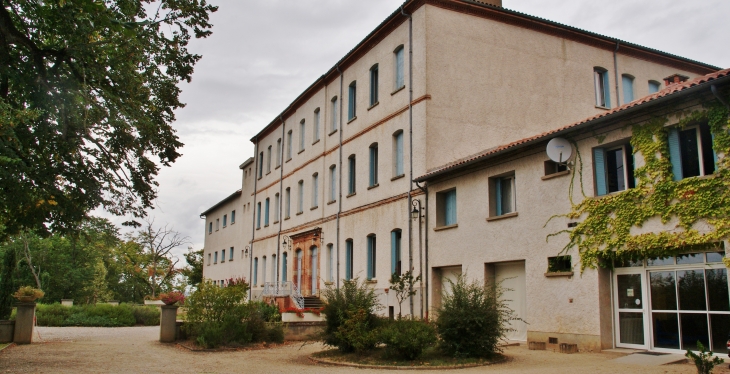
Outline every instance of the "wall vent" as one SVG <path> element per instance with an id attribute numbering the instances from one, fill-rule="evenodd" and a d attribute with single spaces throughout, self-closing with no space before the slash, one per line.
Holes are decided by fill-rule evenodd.
<path id="1" fill-rule="evenodd" d="M 549 337 L 549 344 L 558 344 L 558 338 L 553 337 Z"/>

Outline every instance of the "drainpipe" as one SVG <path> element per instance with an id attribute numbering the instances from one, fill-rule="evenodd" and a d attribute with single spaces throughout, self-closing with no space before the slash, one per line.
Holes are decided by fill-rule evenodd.
<path id="1" fill-rule="evenodd" d="M 409 116 L 409 184 L 407 207 L 407 212 L 410 213 L 410 208 L 412 204 L 413 176 L 413 115 L 412 111 L 413 91 L 412 58 L 413 51 L 412 48 L 412 14 L 406 14 L 402 5 L 400 9 L 403 16 L 408 17 L 409 23 L 409 40 L 408 44 L 409 48 L 409 100 L 408 106 Z M 413 271 L 413 250 L 412 235 L 413 229 L 412 220 L 408 216 L 409 250 L 409 270 Z M 413 295 L 409 297 L 411 316 L 412 318 L 414 315 L 414 306 Z"/>
<path id="2" fill-rule="evenodd" d="M 256 211 L 257 189 L 257 185 L 259 170 L 259 162 L 258 160 L 259 154 L 258 150 L 259 146 L 259 139 L 257 135 L 256 138 L 254 164 L 256 168 L 255 170 L 254 183 L 254 192 L 252 220 L 252 237 L 250 247 L 249 264 L 249 284 L 251 285 L 249 295 L 249 301 L 252 300 L 253 288 L 255 285 L 252 284 L 253 280 L 253 262 L 254 252 L 253 254 L 254 246 L 255 233 Z"/>
<path id="3" fill-rule="evenodd" d="M 282 132 L 280 152 L 279 156 L 280 166 L 280 181 L 279 179 L 280 189 L 278 201 L 278 213 L 279 229 L 277 235 L 277 254 L 276 271 L 274 275 L 274 282 L 278 282 L 280 280 L 278 278 L 281 260 L 280 248 L 281 244 L 281 235 L 283 220 L 282 214 L 283 186 L 283 173 L 284 165 L 283 158 L 284 150 L 285 128 L 285 122 L 282 115 L 280 115 L 280 119 L 282 124 Z M 278 295 L 278 289 L 277 292 Z"/>
<path id="4" fill-rule="evenodd" d="M 427 181 L 422 188 L 416 181 L 416 185 L 425 195 L 425 207 L 422 207 L 425 218 L 425 247 L 424 251 L 425 263 L 425 273 L 429 274 L 428 261 L 428 222 L 428 192 Z M 423 270 L 424 268 L 422 263 L 421 272 L 422 275 L 421 280 L 421 289 L 423 290 L 424 277 L 426 282 L 425 290 L 422 295 L 422 312 L 421 319 L 423 320 L 425 314 L 425 320 L 428 320 L 429 284 L 429 277 L 425 276 Z M 420 220 L 419 222 L 419 233 L 420 231 Z M 420 240 L 420 233 L 419 235 L 419 242 Z M 419 252 L 419 258 L 421 255 Z"/>
<path id="5" fill-rule="evenodd" d="M 339 105 L 339 118 L 337 118 L 339 135 L 339 154 L 338 167 L 339 171 L 338 176 L 339 180 L 338 187 L 338 209 L 336 219 L 336 229 L 337 273 L 336 288 L 339 289 L 340 285 L 340 217 L 342 209 L 342 177 L 343 173 L 342 164 L 342 151 L 343 143 L 342 145 L 343 136 L 342 120 L 343 94 L 343 73 L 340 69 L 339 64 L 335 66 L 337 71 L 340 75 L 340 87 L 338 99 Z"/>
<path id="6" fill-rule="evenodd" d="M 617 101 L 616 106 L 617 107 L 621 105 L 619 90 L 618 68 L 617 67 L 617 52 L 619 49 L 620 42 L 618 40 L 616 43 L 616 47 L 613 53 L 614 67 L 615 81 L 616 97 Z"/>

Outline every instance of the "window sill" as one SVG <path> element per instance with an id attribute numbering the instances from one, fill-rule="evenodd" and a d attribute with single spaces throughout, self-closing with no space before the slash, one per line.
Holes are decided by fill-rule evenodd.
<path id="1" fill-rule="evenodd" d="M 568 175 L 570 174 L 570 170 L 567 170 L 563 171 L 547 175 L 546 175 L 540 178 L 543 180 L 547 180 L 563 176 Z"/>
<path id="2" fill-rule="evenodd" d="M 330 205 L 336 202 L 336 200 L 332 200 L 328 202 L 327 201 L 327 205 Z"/>
<path id="3" fill-rule="evenodd" d="M 261 180 L 262 178 L 262 176 L 260 176 L 256 179 Z"/>
<path id="4" fill-rule="evenodd" d="M 223 229 L 224 229 L 228 226 L 223 226 L 222 230 Z"/>
<path id="5" fill-rule="evenodd" d="M 378 282 L 376 278 L 370 278 L 372 279 L 368 279 L 367 278 L 366 283 L 371 284 L 376 284 Z"/>
<path id="6" fill-rule="evenodd" d="M 216 229 L 215 232 L 218 232 L 219 230 L 220 229 Z"/>
<path id="7" fill-rule="evenodd" d="M 260 230 L 261 228 L 262 227 L 257 227 L 256 230 Z"/>
<path id="8" fill-rule="evenodd" d="M 611 108 L 600 106 L 596 105 L 595 108 L 605 110 L 610 110 Z"/>
<path id="9" fill-rule="evenodd" d="M 391 94 L 392 95 L 396 94 L 397 93 L 405 88 L 405 85 L 402 86 L 394 90 Z"/>
<path id="10" fill-rule="evenodd" d="M 324 283 L 327 287 L 328 286 L 334 285 L 334 282 L 325 281 Z"/>
<path id="11" fill-rule="evenodd" d="M 378 102 L 376 102 L 366 109 L 368 110 L 368 111 L 375 107 L 379 104 L 379 100 Z"/>
<path id="12" fill-rule="evenodd" d="M 380 186 L 378 185 L 380 184 L 377 184 L 370 186 L 366 189 L 368 190 L 373 189 Z"/>
<path id="13" fill-rule="evenodd" d="M 320 139 L 315 140 L 312 144 L 313 145 L 314 145 L 320 142 Z"/>
<path id="14" fill-rule="evenodd" d="M 287 163 L 289 162 L 293 159 L 291 157 L 289 158 L 284 162 Z"/>
<path id="15" fill-rule="evenodd" d="M 349 194 L 345 197 L 348 198 L 352 196 L 356 195 L 356 192 L 354 192 Z"/>
<path id="16" fill-rule="evenodd" d="M 310 210 L 310 211 L 313 210 L 318 209 L 318 206 L 313 206 L 315 207 L 311 207 Z"/>
<path id="17" fill-rule="evenodd" d="M 218 263 L 216 262 L 213 263 L 214 265 Z"/>
<path id="18" fill-rule="evenodd" d="M 347 124 L 349 124 L 357 119 L 357 116 L 356 116 L 352 117 L 352 118 L 348 120 Z"/>
<path id="19" fill-rule="evenodd" d="M 330 136 L 334 134 L 339 130 L 336 129 L 332 131 L 327 135 Z"/>
<path id="20" fill-rule="evenodd" d="M 391 177 L 391 181 L 392 181 L 403 178 L 404 176 L 405 178 L 405 174 L 401 174 L 396 176 L 392 178 Z"/>
<path id="21" fill-rule="evenodd" d="M 210 266 L 212 264 L 209 263 L 205 266 Z"/>
<path id="22" fill-rule="evenodd" d="M 227 262 L 225 261 L 221 261 L 221 264 Z"/>
<path id="23" fill-rule="evenodd" d="M 486 220 L 487 222 L 500 220 L 509 218 L 516 217 L 518 216 L 518 212 L 514 212 L 505 214 L 499 216 L 489 217 Z"/>
<path id="24" fill-rule="evenodd" d="M 265 224 L 264 226 L 265 228 L 269 226 L 269 224 Z"/>
<path id="25" fill-rule="evenodd" d="M 289 217 L 285 217 L 284 220 L 288 220 L 291 218 Z"/>
<path id="26" fill-rule="evenodd" d="M 434 231 L 439 231 L 446 230 L 459 227 L 458 226 L 458 224 L 454 224 L 450 225 L 437 227 L 434 228 Z"/>
<path id="27" fill-rule="evenodd" d="M 268 171 L 265 175 L 269 176 L 267 175 L 271 174 L 271 171 Z"/>
<path id="28" fill-rule="evenodd" d="M 547 277 L 572 277 L 574 274 L 575 273 L 571 271 L 569 272 L 565 271 L 567 272 L 548 272 L 544 273 L 544 276 Z"/>
<path id="29" fill-rule="evenodd" d="M 275 224 L 279 223 L 278 219 L 277 221 L 274 221 L 273 224 Z"/>
<path id="30" fill-rule="evenodd" d="M 301 212 L 297 212 L 296 215 L 302 215 L 303 213 L 303 211 L 299 211 Z"/>
<path id="31" fill-rule="evenodd" d="M 299 150 L 297 154 L 300 154 L 306 150 L 304 149 L 300 150 Z"/>
<path id="32" fill-rule="evenodd" d="M 277 165 L 274 170 L 276 170 L 280 168 L 281 166 L 282 165 Z"/>
<path id="33" fill-rule="evenodd" d="M 235 222 L 231 222 L 230 225 L 236 224 L 235 223 Z"/>
<path id="34" fill-rule="evenodd" d="M 232 262 L 233 260 L 234 259 L 229 259 L 228 262 Z"/>

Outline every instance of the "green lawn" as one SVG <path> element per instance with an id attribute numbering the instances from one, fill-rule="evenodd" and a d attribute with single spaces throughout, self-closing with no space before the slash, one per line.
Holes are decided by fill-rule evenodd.
<path id="1" fill-rule="evenodd" d="M 336 349 L 319 352 L 312 355 L 314 357 L 339 362 L 366 365 L 389 366 L 415 366 L 436 367 L 445 366 L 476 365 L 484 365 L 504 361 L 504 355 L 496 354 L 488 358 L 455 358 L 443 355 L 436 348 L 427 349 L 421 357 L 413 361 L 405 360 L 395 357 L 387 357 L 383 348 L 378 348 L 372 351 L 360 354 L 356 353 L 342 353 Z"/>

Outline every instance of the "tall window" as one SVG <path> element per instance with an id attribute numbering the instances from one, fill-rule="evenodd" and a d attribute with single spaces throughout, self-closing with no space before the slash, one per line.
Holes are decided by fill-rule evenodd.
<path id="1" fill-rule="evenodd" d="M 222 263 L 225 262 L 226 258 L 225 255 L 226 257 L 226 251 L 227 250 L 223 249 L 221 251 L 221 261 Z"/>
<path id="2" fill-rule="evenodd" d="M 329 201 L 333 203 L 336 199 L 337 195 L 337 191 L 336 186 L 337 186 L 336 173 L 336 165 L 332 164 L 329 169 L 330 173 L 330 182 Z"/>
<path id="3" fill-rule="evenodd" d="M 299 146 L 299 151 L 303 151 L 305 148 L 305 144 L 306 132 L 305 134 L 306 128 L 305 121 L 303 118 L 300 124 L 300 136 L 299 141 L 300 139 Z"/>
<path id="4" fill-rule="evenodd" d="M 374 105 L 379 102 L 378 95 L 378 64 L 376 64 L 371 67 L 370 72 L 370 106 Z"/>
<path id="5" fill-rule="evenodd" d="M 289 187 L 287 187 L 285 191 L 285 218 L 290 218 L 291 196 Z"/>
<path id="6" fill-rule="evenodd" d="M 318 173 L 314 173 L 312 177 L 312 208 L 318 207 Z"/>
<path id="7" fill-rule="evenodd" d="M 404 80 L 404 48 L 401 44 L 401 46 L 397 47 L 394 52 L 395 56 L 395 90 L 399 89 L 405 85 Z"/>
<path id="8" fill-rule="evenodd" d="M 345 262 L 345 279 L 350 281 L 353 277 L 353 239 L 346 239 Z"/>
<path id="9" fill-rule="evenodd" d="M 269 223 L 270 199 L 266 197 L 265 204 L 264 225 L 268 227 Z"/>
<path id="10" fill-rule="evenodd" d="M 253 282 L 252 287 L 255 287 L 258 283 L 258 257 L 254 258 L 253 275 Z"/>
<path id="11" fill-rule="evenodd" d="M 378 184 L 378 143 L 373 143 L 369 148 L 369 186 L 372 187 Z"/>
<path id="12" fill-rule="evenodd" d="M 211 234 L 213 230 L 213 223 L 211 222 L 209 222 L 209 234 Z"/>
<path id="13" fill-rule="evenodd" d="M 336 96 L 332 98 L 331 103 L 332 111 L 331 109 L 332 114 L 331 125 L 331 132 L 333 132 L 337 130 L 338 126 L 338 100 L 337 96 Z"/>
<path id="14" fill-rule="evenodd" d="M 269 146 L 267 149 L 267 162 L 266 160 L 267 168 L 267 172 L 268 174 L 271 170 L 272 149 L 272 146 Z"/>
<path id="15" fill-rule="evenodd" d="M 717 160 L 717 156 L 712 147 L 712 136 L 709 126 L 705 123 L 694 126 L 689 126 L 683 129 L 675 128 L 670 129 L 668 135 L 668 141 L 670 160 L 672 164 L 672 169 L 675 180 L 704 175 L 709 175 L 715 172 L 715 167 Z"/>
<path id="16" fill-rule="evenodd" d="M 227 227 L 227 215 L 224 215 L 223 218 L 223 226 L 224 228 Z"/>
<path id="17" fill-rule="evenodd" d="M 447 191 L 438 192 L 436 196 L 437 210 L 437 226 L 447 226 L 457 224 L 456 193 L 456 189 L 452 189 Z"/>
<path id="18" fill-rule="evenodd" d="M 629 103 L 634 100 L 634 77 L 627 74 L 622 75 L 623 99 L 623 104 Z"/>
<path id="19" fill-rule="evenodd" d="M 281 282 L 285 282 L 287 281 L 288 261 L 288 256 L 287 252 L 283 252 L 282 257 Z"/>
<path id="20" fill-rule="evenodd" d="M 280 197 L 279 193 L 276 193 L 275 195 L 274 214 L 274 221 L 277 222 L 280 220 Z"/>
<path id="21" fill-rule="evenodd" d="M 492 178 L 491 182 L 492 188 L 492 196 L 490 196 L 490 200 L 492 203 L 493 208 L 490 213 L 494 216 L 499 216 L 515 212 L 516 208 L 515 179 L 514 174 L 507 176 Z"/>
<path id="22" fill-rule="evenodd" d="M 230 247 L 229 256 L 229 261 L 232 261 L 234 256 L 234 247 Z"/>
<path id="23" fill-rule="evenodd" d="M 266 274 L 267 258 L 268 257 L 264 256 L 262 258 L 262 268 L 261 266 L 262 272 L 262 284 L 265 284 L 266 282 Z"/>
<path id="24" fill-rule="evenodd" d="M 263 161 L 264 156 L 263 152 L 260 152 L 259 156 L 258 178 L 262 178 L 263 174 Z"/>
<path id="25" fill-rule="evenodd" d="M 331 243 L 327 245 L 327 279 L 329 282 L 333 282 L 334 280 L 333 263 L 334 265 L 334 256 L 333 243 L 332 245 Z"/>
<path id="26" fill-rule="evenodd" d="M 375 234 L 371 234 L 367 236 L 367 279 L 376 279 L 376 238 Z"/>
<path id="27" fill-rule="evenodd" d="M 404 175 L 403 152 L 403 130 L 398 130 L 393 136 L 393 168 L 394 176 L 399 176 Z"/>
<path id="28" fill-rule="evenodd" d="M 348 121 L 354 119 L 356 116 L 356 81 L 354 81 L 349 85 L 348 92 Z"/>
<path id="29" fill-rule="evenodd" d="M 303 207 L 304 189 L 303 180 L 298 181 L 298 206 L 297 213 L 302 213 L 303 211 Z"/>
<path id="30" fill-rule="evenodd" d="M 281 149 L 282 144 L 282 140 L 280 137 L 277 141 L 276 158 L 276 165 L 277 167 L 281 166 L 282 148 Z"/>
<path id="31" fill-rule="evenodd" d="M 320 140 L 320 109 L 316 108 L 314 112 L 314 116 L 313 135 L 313 143 L 319 140 Z"/>
<path id="32" fill-rule="evenodd" d="M 651 80 L 648 83 L 648 89 L 650 95 L 659 91 L 661 86 L 659 82 Z"/>
<path id="33" fill-rule="evenodd" d="M 595 100 L 596 98 L 595 104 L 596 106 L 606 108 L 610 108 L 610 89 L 608 74 L 607 70 L 603 68 L 597 67 L 594 70 L 594 78 Z"/>
<path id="34" fill-rule="evenodd" d="M 208 253 L 208 261 L 207 265 L 209 266 L 211 263 L 211 255 L 212 257 L 211 253 Z"/>
<path id="35" fill-rule="evenodd" d="M 235 222 L 235 215 L 236 211 L 234 209 L 231 213 L 231 224 L 234 224 Z"/>
<path id="36" fill-rule="evenodd" d="M 290 131 L 287 134 L 287 160 L 291 159 L 292 157 L 292 140 L 293 136 L 292 134 L 292 130 L 288 130 Z"/>
<path id="37" fill-rule="evenodd" d="M 277 280 L 277 258 L 275 254 L 272 254 L 271 257 L 271 280 L 272 282 L 276 282 Z"/>
<path id="38" fill-rule="evenodd" d="M 348 168 L 349 166 L 348 175 L 348 195 L 354 194 L 356 191 L 356 163 L 355 154 L 349 156 L 348 161 Z"/>
<path id="39" fill-rule="evenodd" d="M 218 253 L 216 250 L 214 253 L 214 264 L 217 264 L 218 262 Z"/>
<path id="40" fill-rule="evenodd" d="M 596 194 L 599 196 L 609 193 L 621 191 L 635 187 L 633 150 L 629 143 L 626 143 L 611 147 L 599 147 L 593 149 L 594 166 L 596 186 Z"/>
<path id="41" fill-rule="evenodd" d="M 262 214 L 261 207 L 261 202 L 258 202 L 257 211 L 257 228 L 260 228 L 261 226 L 261 212 Z"/>
<path id="42" fill-rule="evenodd" d="M 391 232 L 391 273 L 399 275 L 401 274 L 401 246 L 402 232 L 400 229 L 396 229 Z"/>
<path id="43" fill-rule="evenodd" d="M 215 228 L 217 232 L 220 228 L 220 219 L 216 219 L 216 224 Z"/>

